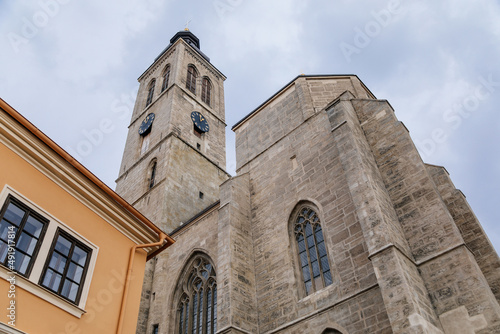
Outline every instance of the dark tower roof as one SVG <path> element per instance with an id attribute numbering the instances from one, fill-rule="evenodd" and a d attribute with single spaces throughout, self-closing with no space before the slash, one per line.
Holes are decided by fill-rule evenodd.
<path id="1" fill-rule="evenodd" d="M 199 40 L 191 31 L 187 30 L 177 32 L 170 40 L 171 45 L 172 44 L 180 38 L 184 39 L 188 44 L 199 49 L 200 49 L 200 45 Z"/>
<path id="2" fill-rule="evenodd" d="M 210 61 L 209 57 L 204 54 L 200 49 L 200 43 L 198 38 L 190 31 L 186 29 L 185 30 L 177 32 L 170 40 L 170 44 L 162 51 L 158 57 L 156 57 L 155 61 L 163 55 L 177 40 L 182 38 L 186 43 L 190 45 L 193 49 L 205 59 L 209 62 L 211 62 Z"/>

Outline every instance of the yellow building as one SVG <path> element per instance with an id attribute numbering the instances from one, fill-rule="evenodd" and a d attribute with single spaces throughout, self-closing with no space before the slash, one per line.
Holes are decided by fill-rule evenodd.
<path id="1" fill-rule="evenodd" d="M 172 244 L 173 240 L 75 160 L 4 101 L 0 99 L 0 311 L 0 333 L 59 334 L 68 333 L 135 333 L 142 284 L 146 260 Z"/>

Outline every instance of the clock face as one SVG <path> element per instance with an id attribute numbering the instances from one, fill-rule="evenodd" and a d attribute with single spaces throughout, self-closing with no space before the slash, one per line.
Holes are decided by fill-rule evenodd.
<path id="1" fill-rule="evenodd" d="M 148 114 L 141 124 L 138 131 L 140 135 L 144 136 L 150 132 L 151 130 L 152 124 L 155 118 L 155 114 L 153 113 L 149 113 L 151 114 Z"/>
<path id="2" fill-rule="evenodd" d="M 198 130 L 201 132 L 205 133 L 209 131 L 209 126 L 207 121 L 199 112 L 193 111 L 191 114 L 191 118 L 197 130 Z"/>

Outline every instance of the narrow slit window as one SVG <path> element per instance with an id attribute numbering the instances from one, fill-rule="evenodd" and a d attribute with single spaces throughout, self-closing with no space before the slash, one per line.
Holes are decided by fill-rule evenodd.
<path id="1" fill-rule="evenodd" d="M 155 184 L 156 172 L 157 167 L 157 163 L 158 162 L 154 161 L 151 167 L 151 169 L 149 181 L 149 189 L 153 188 Z"/>

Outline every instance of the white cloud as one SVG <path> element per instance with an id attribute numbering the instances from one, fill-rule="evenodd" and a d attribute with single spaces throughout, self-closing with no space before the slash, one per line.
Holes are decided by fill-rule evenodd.
<path id="1" fill-rule="evenodd" d="M 223 0 L 177 2 L 156 0 L 108 1 L 89 0 L 85 2 L 69 1 L 29 38 L 23 36 L 23 27 L 42 9 L 39 2 L 0 2 L 0 91 L 2 97 L 63 146 L 76 147 L 83 137 L 82 131 L 92 129 L 105 117 L 113 118 L 117 128 L 83 160 L 99 176 L 112 186 L 118 171 L 128 120 L 115 120 L 110 104 L 137 86 L 136 79 L 168 43 L 169 39 L 191 18 L 190 29 L 201 39 L 202 49 L 228 78 L 226 85 L 226 119 L 229 127 L 261 103 L 299 73 L 356 73 L 380 99 L 388 99 L 395 108 L 398 118 L 404 121 L 416 141 L 426 140 L 436 128 L 448 129 L 449 124 L 443 120 L 443 112 L 461 102 L 474 91 L 481 77 L 500 81 L 500 46 L 500 3 L 492 0 L 465 1 L 400 1 L 406 11 L 396 16 L 348 63 L 338 48 L 341 42 L 352 43 L 356 27 L 364 29 L 368 22 L 375 20 L 374 14 L 388 8 L 389 0 L 380 0 L 367 2 L 318 0 L 314 2 L 299 1 Z M 485 124 L 500 124 L 500 115 L 496 109 L 500 102 L 499 87 L 492 87 L 495 91 L 452 131 L 448 140 L 437 145 L 431 162 L 444 163 L 457 184 L 473 203 L 499 202 L 500 195 L 491 189 L 500 187 L 498 169 L 494 165 L 477 173 L 470 173 L 479 168 L 477 164 L 491 161 L 498 164 L 499 155 L 493 143 L 500 142 L 500 131 L 484 131 Z M 495 208 L 478 205 L 486 226 L 494 224 L 500 217 Z M 28 41 L 17 45 L 19 52 L 14 51 L 8 33 L 15 33 Z M 218 2 L 226 5 L 224 15 L 219 16 L 215 6 Z M 489 187 L 480 187 L 481 181 L 488 180 Z M 230 133 L 227 142 L 232 143 L 234 139 Z M 228 146 L 228 152 L 233 152 L 234 147 Z"/>

